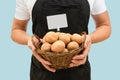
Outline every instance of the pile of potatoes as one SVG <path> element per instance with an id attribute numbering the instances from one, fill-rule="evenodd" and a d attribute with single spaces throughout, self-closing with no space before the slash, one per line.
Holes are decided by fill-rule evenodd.
<path id="1" fill-rule="evenodd" d="M 85 37 L 76 33 L 72 34 L 60 32 L 55 32 L 51 31 L 47 33 L 46 34 L 43 38 L 42 40 L 42 44 L 40 48 L 41 50 L 51 52 L 58 53 L 65 52 L 69 52 L 67 51 L 72 50 L 78 48 L 79 48 L 80 44 L 85 40 L 83 40 L 84 38 Z"/>

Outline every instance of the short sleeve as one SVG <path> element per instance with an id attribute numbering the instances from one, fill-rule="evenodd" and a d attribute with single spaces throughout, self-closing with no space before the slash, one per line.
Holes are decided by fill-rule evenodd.
<path id="1" fill-rule="evenodd" d="M 16 0 L 16 5 L 15 18 L 21 20 L 26 20 L 30 18 L 30 15 L 28 10 L 27 7 L 25 0 Z"/>
<path id="2" fill-rule="evenodd" d="M 96 15 L 102 13 L 106 11 L 106 7 L 105 0 L 94 0 L 93 5 L 91 12 L 92 15 Z"/>

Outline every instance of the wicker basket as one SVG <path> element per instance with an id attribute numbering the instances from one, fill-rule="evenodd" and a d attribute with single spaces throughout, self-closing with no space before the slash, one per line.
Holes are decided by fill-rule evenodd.
<path id="1" fill-rule="evenodd" d="M 84 35 L 84 40 L 82 44 L 81 44 L 79 48 L 72 50 L 68 52 L 66 52 L 62 53 L 64 52 L 60 53 L 46 52 L 39 49 L 38 47 L 37 52 L 38 54 L 39 52 L 39 55 L 43 57 L 43 58 L 51 63 L 51 66 L 50 67 L 57 69 L 64 69 L 69 68 L 69 65 L 71 61 L 72 57 L 80 53 L 84 48 L 84 42 L 86 38 L 86 33 L 84 32 L 82 32 L 81 35 Z M 39 38 L 37 36 L 34 37 Z"/>

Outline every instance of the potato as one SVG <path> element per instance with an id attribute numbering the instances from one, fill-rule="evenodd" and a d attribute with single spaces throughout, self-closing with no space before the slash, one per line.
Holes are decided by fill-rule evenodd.
<path id="1" fill-rule="evenodd" d="M 72 50 L 78 48 L 79 48 L 79 44 L 77 42 L 73 41 L 72 40 L 69 44 L 68 42 L 67 48 L 68 50 Z"/>
<path id="2" fill-rule="evenodd" d="M 41 50 L 46 51 L 50 51 L 51 49 L 51 44 L 46 42 L 41 45 Z"/>
<path id="3" fill-rule="evenodd" d="M 46 34 L 43 38 L 46 42 L 51 43 L 52 43 L 58 40 L 58 36 L 55 32 L 51 31 L 47 33 Z"/>
<path id="4" fill-rule="evenodd" d="M 51 51 L 55 52 L 56 53 L 63 52 L 63 51 L 65 48 L 65 43 L 63 41 L 59 40 L 58 40 L 52 44 L 51 47 Z"/>
<path id="5" fill-rule="evenodd" d="M 82 43 L 82 36 L 76 33 L 74 33 L 71 37 L 72 41 L 74 41 L 80 44 Z"/>
<path id="6" fill-rule="evenodd" d="M 60 33 L 59 36 L 59 40 L 61 40 L 66 44 L 68 44 L 70 41 L 70 36 L 68 34 L 64 33 Z"/>
<path id="7" fill-rule="evenodd" d="M 72 35 L 70 33 L 66 33 L 66 36 L 67 34 L 70 38 L 70 40 Z"/>
<path id="8" fill-rule="evenodd" d="M 57 32 L 55 33 L 59 36 L 62 32 Z"/>
<path id="9" fill-rule="evenodd" d="M 68 52 L 68 49 L 66 48 L 62 51 L 64 52 Z"/>

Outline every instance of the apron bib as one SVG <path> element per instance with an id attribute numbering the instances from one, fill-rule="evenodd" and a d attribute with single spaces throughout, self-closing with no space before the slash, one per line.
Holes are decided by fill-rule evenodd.
<path id="1" fill-rule="evenodd" d="M 33 33 L 37 35 L 42 38 L 48 31 L 57 31 L 57 29 L 50 29 L 48 28 L 47 19 L 48 16 L 60 15 L 61 14 L 66 14 L 67 20 L 67 22 L 68 26 L 64 28 L 60 28 L 60 31 L 63 32 L 67 32 L 72 34 L 73 33 L 79 33 L 83 31 L 89 32 L 88 31 L 88 27 L 86 26 L 88 26 L 90 11 L 89 5 L 87 0 L 37 0 L 33 8 L 32 14 L 33 28 Z"/>
<path id="2" fill-rule="evenodd" d="M 77 33 L 81 33 L 82 31 L 86 31 L 87 34 L 88 32 L 88 25 L 90 13 L 90 9 L 89 4 L 87 0 L 37 0 L 33 8 L 32 13 L 32 17 L 33 27 L 32 25 L 33 34 L 35 34 L 41 38 L 49 31 L 55 31 L 55 32 L 59 30 L 61 32 L 72 33 L 70 34 Z M 85 64 L 78 67 L 70 68 L 68 69 L 58 70 L 54 73 L 51 72 L 45 69 L 39 61 L 38 62 L 34 56 L 32 56 L 31 69 L 30 76 L 30 80 L 90 80 L 90 65 L 88 59 Z"/>

